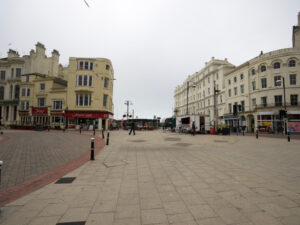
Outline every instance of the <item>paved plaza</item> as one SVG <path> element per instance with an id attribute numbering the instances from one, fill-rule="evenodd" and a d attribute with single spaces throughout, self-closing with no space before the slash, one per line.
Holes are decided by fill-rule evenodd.
<path id="1" fill-rule="evenodd" d="M 95 225 L 149 225 L 153 224 L 160 225 L 264 225 L 300 225 L 300 140 L 288 142 L 284 139 L 272 138 L 256 138 L 248 136 L 221 136 L 199 135 L 194 137 L 189 135 L 182 135 L 160 131 L 147 131 L 137 132 L 135 136 L 130 136 L 124 131 L 112 131 L 110 137 L 110 145 L 105 147 L 97 156 L 95 161 L 90 161 L 64 176 L 75 179 L 70 183 L 52 183 L 1 208 L 0 225 L 50 225 L 63 224 L 69 222 L 83 222 L 76 224 Z"/>
<path id="2" fill-rule="evenodd" d="M 63 165 L 66 163 L 79 156 L 88 150 L 90 146 L 89 141 L 89 137 L 85 135 L 78 135 L 56 131 L 45 132 L 33 131 L 9 130 L 4 130 L 4 135 L 1 135 L 0 146 L 0 160 L 4 162 L 2 173 L 2 178 L 0 187 L 0 191 L 2 191 L 19 184 L 32 178 L 40 175 L 53 169 Z M 4 138 L 9 139 L 6 141 L 1 141 Z"/>

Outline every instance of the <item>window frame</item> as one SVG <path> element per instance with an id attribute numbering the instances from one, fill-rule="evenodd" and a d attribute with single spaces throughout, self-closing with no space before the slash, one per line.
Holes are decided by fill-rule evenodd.
<path id="1" fill-rule="evenodd" d="M 45 107 L 46 105 L 46 98 L 43 97 L 41 98 L 36 99 L 38 100 L 38 107 Z M 42 100 L 43 100 L 43 101 L 42 102 Z M 44 104 L 41 104 L 42 103 Z"/>
<path id="2" fill-rule="evenodd" d="M 261 78 L 261 88 L 263 89 L 267 88 L 267 78 Z M 264 81 L 266 82 L 263 82 Z"/>
<path id="3" fill-rule="evenodd" d="M 295 74 L 289 74 L 290 85 L 294 86 L 295 85 L 297 84 L 297 75 Z M 294 76 L 294 78 L 291 77 Z"/>

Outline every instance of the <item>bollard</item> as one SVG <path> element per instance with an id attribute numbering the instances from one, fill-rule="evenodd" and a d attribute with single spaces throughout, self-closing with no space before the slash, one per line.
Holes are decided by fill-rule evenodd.
<path id="1" fill-rule="evenodd" d="M 2 169 L 3 161 L 0 161 L 0 185 L 1 183 L 1 175 Z"/>
<path id="2" fill-rule="evenodd" d="M 91 139 L 91 151 L 90 160 L 94 160 L 94 140 L 96 139 L 92 138 Z"/>
<path id="3" fill-rule="evenodd" d="M 106 145 L 109 145 L 109 131 L 107 134 L 107 140 Z"/>
<path id="4" fill-rule="evenodd" d="M 256 132 L 256 139 L 258 139 L 258 129 Z"/>
<path id="5" fill-rule="evenodd" d="M 288 134 L 288 142 L 290 142 L 290 132 L 286 133 Z"/>
<path id="6" fill-rule="evenodd" d="M 105 139 L 104 135 L 104 131 L 102 127 L 102 139 Z"/>

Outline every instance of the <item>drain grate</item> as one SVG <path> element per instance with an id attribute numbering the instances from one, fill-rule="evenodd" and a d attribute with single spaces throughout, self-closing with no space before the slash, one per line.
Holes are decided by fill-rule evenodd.
<path id="1" fill-rule="evenodd" d="M 166 138 L 163 140 L 168 141 L 180 141 L 182 139 L 178 138 Z"/>
<path id="2" fill-rule="evenodd" d="M 191 145 L 193 144 L 185 143 L 177 143 L 174 145 L 182 147 L 186 147 Z"/>
<path id="3" fill-rule="evenodd" d="M 77 178 L 75 177 L 64 177 L 62 178 L 61 178 L 58 180 L 57 181 L 55 184 L 64 184 L 71 183 Z"/>
<path id="4" fill-rule="evenodd" d="M 85 225 L 86 221 L 80 221 L 76 222 L 70 222 L 58 223 L 55 225 Z"/>

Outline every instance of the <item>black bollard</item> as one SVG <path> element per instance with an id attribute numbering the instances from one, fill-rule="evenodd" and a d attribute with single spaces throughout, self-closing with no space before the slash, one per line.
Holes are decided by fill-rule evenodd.
<path id="1" fill-rule="evenodd" d="M 91 138 L 91 151 L 90 160 L 94 160 L 94 138 Z"/>
<path id="2" fill-rule="evenodd" d="M 258 129 L 256 132 L 256 139 L 258 139 Z"/>
<path id="3" fill-rule="evenodd" d="M 102 139 L 106 138 L 104 136 L 104 131 L 102 127 Z"/>
<path id="4" fill-rule="evenodd" d="M 109 145 L 109 131 L 107 134 L 107 140 L 106 145 Z"/>
<path id="5" fill-rule="evenodd" d="M 290 132 L 286 133 L 288 134 L 288 142 L 290 142 Z"/>

